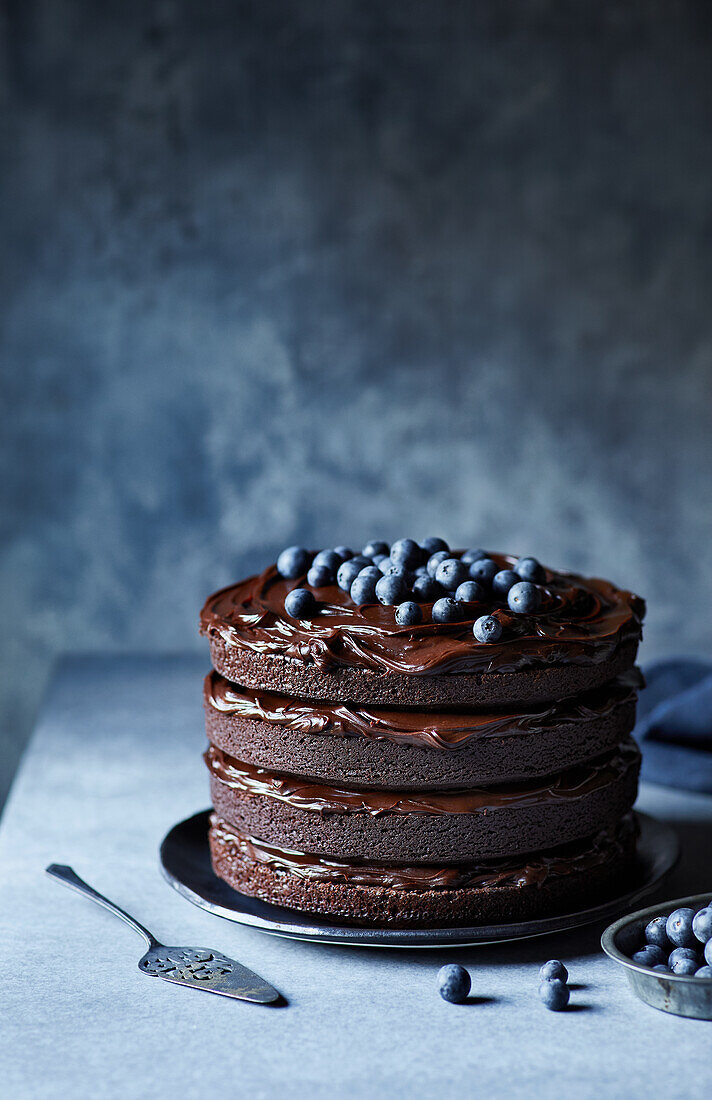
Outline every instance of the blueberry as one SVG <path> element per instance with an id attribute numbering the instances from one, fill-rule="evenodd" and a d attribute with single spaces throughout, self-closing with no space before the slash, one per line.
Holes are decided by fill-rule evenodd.
<path id="1" fill-rule="evenodd" d="M 473 633 L 476 640 L 482 643 L 493 643 L 498 641 L 502 633 L 502 627 L 499 621 L 493 616 L 489 615 L 485 615 L 477 619 L 473 626 Z"/>
<path id="2" fill-rule="evenodd" d="M 317 553 L 312 563 L 312 568 L 325 566 L 334 576 L 343 560 L 335 550 L 330 549 L 326 549 Z"/>
<path id="3" fill-rule="evenodd" d="M 354 563 L 358 563 L 361 568 L 368 566 L 375 563 L 371 558 L 367 557 L 362 554 L 359 554 L 350 559 Z"/>
<path id="4" fill-rule="evenodd" d="M 375 592 L 376 582 L 374 578 L 370 576 L 363 576 L 359 575 L 353 582 L 350 589 L 350 595 L 353 602 L 359 606 L 376 602 L 376 597 Z"/>
<path id="5" fill-rule="evenodd" d="M 508 606 L 513 612 L 520 613 L 533 613 L 539 608 L 541 601 L 541 595 L 539 589 L 533 584 L 521 580 L 510 589 L 507 598 Z"/>
<path id="6" fill-rule="evenodd" d="M 519 559 L 514 568 L 514 570 L 520 579 L 533 583 L 539 584 L 544 583 L 546 576 L 545 571 L 538 561 L 531 557 L 525 557 Z"/>
<path id="7" fill-rule="evenodd" d="M 435 537 L 430 537 L 421 542 L 421 548 L 428 558 L 437 552 L 444 551 L 449 552 L 449 546 L 443 539 Z"/>
<path id="8" fill-rule="evenodd" d="M 686 959 L 682 959 L 670 968 L 674 974 L 684 976 L 694 976 L 700 968 L 698 960 Z"/>
<path id="9" fill-rule="evenodd" d="M 363 559 L 370 562 L 376 566 L 380 566 L 380 564 L 384 561 L 390 562 L 390 558 L 389 554 L 376 554 L 370 559 Z"/>
<path id="10" fill-rule="evenodd" d="M 362 555 L 370 559 L 374 558 L 378 555 L 388 555 L 390 551 L 388 543 L 382 541 L 374 540 L 367 543 L 363 548 Z"/>
<path id="11" fill-rule="evenodd" d="M 385 576 L 398 576 L 402 578 L 409 589 L 415 580 L 415 576 L 413 572 L 400 565 L 390 562 L 391 564 L 383 563 L 378 567 Z"/>
<path id="12" fill-rule="evenodd" d="M 439 597 L 443 595 L 443 591 L 440 585 L 433 578 L 426 574 L 425 576 L 417 576 L 412 587 L 412 592 L 416 599 L 422 602 L 431 603 L 436 601 Z"/>
<path id="13" fill-rule="evenodd" d="M 708 965 L 712 966 L 712 939 L 708 940 L 704 948 L 704 955 L 705 961 Z"/>
<path id="14" fill-rule="evenodd" d="M 521 580 L 512 570 L 501 570 L 492 578 L 492 591 L 498 596 L 505 597 L 513 586 Z"/>
<path id="15" fill-rule="evenodd" d="M 466 580 L 457 587 L 455 594 L 455 599 L 459 602 L 484 602 L 487 597 L 485 590 L 478 582 L 470 580 Z"/>
<path id="16" fill-rule="evenodd" d="M 665 953 L 659 946 L 648 944 L 633 954 L 632 961 L 640 965 L 651 968 L 655 965 L 666 963 L 666 957 Z"/>
<path id="17" fill-rule="evenodd" d="M 482 558 L 475 561 L 469 565 L 469 577 L 489 588 L 495 575 L 499 572 L 499 568 L 495 562 L 487 558 Z"/>
<path id="18" fill-rule="evenodd" d="M 402 603 L 407 597 L 409 590 L 408 585 L 402 576 L 395 574 L 383 576 L 377 582 L 375 588 L 376 597 L 383 605 L 396 605 Z"/>
<path id="19" fill-rule="evenodd" d="M 393 569 L 398 567 L 393 564 L 389 555 L 379 556 L 377 561 L 374 560 L 374 564 L 378 567 L 382 574 L 385 575 Z"/>
<path id="20" fill-rule="evenodd" d="M 309 589 L 301 588 L 295 588 L 286 595 L 284 604 L 285 610 L 291 617 L 299 619 L 309 619 L 316 613 L 317 607 L 316 601 L 313 594 Z"/>
<path id="21" fill-rule="evenodd" d="M 449 591 L 454 591 L 465 581 L 469 578 L 469 574 L 467 565 L 462 563 L 459 559 L 451 558 L 447 558 L 438 565 L 435 575 L 435 579 L 444 588 Z"/>
<path id="22" fill-rule="evenodd" d="M 710 965 L 703 966 L 695 972 L 695 977 L 708 979 L 712 979 L 712 966 Z"/>
<path id="23" fill-rule="evenodd" d="M 440 969 L 437 976 L 439 992 L 442 998 L 451 1003 L 463 1003 L 470 992 L 471 984 L 470 976 L 467 970 L 458 964 L 447 964 Z"/>
<path id="24" fill-rule="evenodd" d="M 664 964 L 655 964 L 652 969 L 657 972 L 670 973 L 669 968 Z"/>
<path id="25" fill-rule="evenodd" d="M 693 948 L 676 948 L 670 954 L 667 960 L 667 964 L 670 970 L 677 972 L 677 965 L 683 962 L 694 962 L 698 968 L 701 963 L 698 954 Z"/>
<path id="26" fill-rule="evenodd" d="M 410 601 L 402 602 L 396 609 L 395 614 L 396 624 L 403 626 L 411 626 L 416 625 L 422 622 L 423 617 L 421 608 L 417 603 Z"/>
<path id="27" fill-rule="evenodd" d="M 565 983 L 568 978 L 568 971 L 562 962 L 557 959 L 552 959 L 543 964 L 539 972 L 540 981 L 558 979 Z"/>
<path id="28" fill-rule="evenodd" d="M 466 564 L 470 564 L 478 560 L 487 558 L 488 556 L 486 551 L 477 547 L 476 549 L 468 549 L 464 551 L 460 559 Z"/>
<path id="29" fill-rule="evenodd" d="M 712 938 L 712 907 L 706 907 L 696 912 L 692 922 L 692 930 L 696 938 L 703 944 Z"/>
<path id="30" fill-rule="evenodd" d="M 351 559 L 342 563 L 337 572 L 336 580 L 339 588 L 348 593 L 353 582 L 359 574 L 362 567 L 355 559 Z"/>
<path id="31" fill-rule="evenodd" d="M 342 562 L 352 559 L 354 556 L 354 551 L 350 548 L 343 546 L 338 546 L 333 548 L 333 552 L 338 555 Z"/>
<path id="32" fill-rule="evenodd" d="M 311 555 L 305 548 L 297 546 L 291 546 L 281 552 L 277 560 L 277 571 L 283 578 L 294 579 L 306 573 L 309 567 L 311 559 Z"/>
<path id="33" fill-rule="evenodd" d="M 560 1011 L 564 1009 L 569 1001 L 569 990 L 567 985 L 559 979 L 551 979 L 540 982 L 539 990 L 539 997 L 543 1004 L 549 1009 L 553 1011 Z"/>
<path id="34" fill-rule="evenodd" d="M 645 935 L 647 943 L 657 946 L 669 952 L 671 947 L 666 930 L 666 922 L 667 918 L 664 916 L 659 916 L 650 921 L 645 929 Z"/>
<path id="35" fill-rule="evenodd" d="M 402 566 L 407 569 L 412 569 L 421 563 L 422 551 L 415 541 L 407 538 L 398 540 L 392 545 L 390 553 L 391 560 L 394 564 Z"/>
<path id="36" fill-rule="evenodd" d="M 416 577 L 421 576 L 430 576 L 427 572 L 427 565 L 420 565 L 414 570 L 414 574 Z"/>
<path id="37" fill-rule="evenodd" d="M 324 587 L 330 585 L 334 582 L 334 571 L 325 564 L 312 564 L 307 574 L 307 582 L 311 587 L 316 588 Z"/>
<path id="38" fill-rule="evenodd" d="M 448 560 L 451 556 L 449 551 L 442 550 L 437 552 L 431 556 L 428 560 L 426 567 L 429 575 L 434 578 L 438 567 L 443 561 Z"/>
<path id="39" fill-rule="evenodd" d="M 692 930 L 692 921 L 695 914 L 693 908 L 683 907 L 671 913 L 667 919 L 666 928 L 667 934 L 671 942 L 678 947 L 695 947 L 698 942 Z"/>
<path id="40" fill-rule="evenodd" d="M 460 604 L 455 600 L 449 597 L 443 597 L 434 602 L 432 609 L 432 618 L 433 622 L 448 623 L 460 621 L 462 616 L 462 609 Z"/>
<path id="41" fill-rule="evenodd" d="M 372 578 L 375 583 L 383 577 L 378 567 L 371 565 L 367 565 L 360 568 L 358 576 L 368 577 Z"/>

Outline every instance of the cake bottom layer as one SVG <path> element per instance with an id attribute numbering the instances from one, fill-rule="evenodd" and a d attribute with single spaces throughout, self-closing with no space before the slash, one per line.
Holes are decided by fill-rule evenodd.
<path id="1" fill-rule="evenodd" d="M 625 815 L 614 829 L 600 831 L 594 837 L 528 856 L 461 866 L 397 865 L 328 859 L 270 845 L 241 834 L 216 814 L 212 814 L 209 835 L 211 858 L 215 873 L 237 891 L 267 902 L 351 924 L 384 927 L 445 927 L 521 921 L 553 915 L 602 902 L 627 881 L 635 858 L 636 825 L 631 814 Z"/>

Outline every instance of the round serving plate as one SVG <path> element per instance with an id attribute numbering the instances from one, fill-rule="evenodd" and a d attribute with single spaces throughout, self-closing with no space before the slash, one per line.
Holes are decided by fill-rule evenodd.
<path id="1" fill-rule="evenodd" d="M 558 932 L 611 918 L 636 904 L 654 890 L 676 863 L 679 852 L 677 836 L 669 826 L 641 813 L 636 814 L 640 832 L 635 869 L 630 889 L 601 905 L 549 918 L 506 924 L 420 929 L 373 928 L 332 924 L 311 915 L 276 906 L 239 893 L 216 876 L 211 865 L 208 841 L 209 809 L 175 825 L 163 840 L 160 851 L 161 868 L 167 881 L 184 897 L 196 905 L 223 918 L 279 936 L 331 944 L 412 948 L 460 947 L 514 940 Z"/>

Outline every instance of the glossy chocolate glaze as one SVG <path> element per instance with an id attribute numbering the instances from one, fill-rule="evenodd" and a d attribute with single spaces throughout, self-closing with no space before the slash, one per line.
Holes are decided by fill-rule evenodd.
<path id="1" fill-rule="evenodd" d="M 535 615 L 514 615 L 503 603 L 465 604 L 467 617 L 461 623 L 439 624 L 429 622 L 431 605 L 423 604 L 425 624 L 403 628 L 396 626 L 393 608 L 374 604 L 358 606 L 335 585 L 313 590 L 322 610 L 310 621 L 292 619 L 284 610 L 284 598 L 291 589 L 305 585 L 305 578 L 284 580 L 271 565 L 265 572 L 217 592 L 208 599 L 201 613 L 201 633 L 220 638 L 225 645 L 313 664 L 324 672 L 337 666 L 416 675 L 510 672 L 556 664 L 587 664 L 605 661 L 625 642 L 640 639 L 645 606 L 640 598 L 601 579 L 589 579 L 567 573 L 547 571 L 542 605 Z M 474 619 L 485 613 L 494 613 L 504 626 L 503 639 L 495 644 L 478 643 L 471 632 Z M 492 554 L 502 569 L 513 566 L 517 558 Z"/>
<path id="2" fill-rule="evenodd" d="M 219 842 L 234 846 L 244 858 L 267 866 L 270 870 L 294 875 L 307 880 L 355 885 L 384 887 L 399 890 L 421 890 L 471 888 L 490 888 L 500 886 L 541 886 L 549 879 L 585 872 L 620 855 L 626 841 L 630 841 L 634 828 L 633 816 L 627 815 L 614 831 L 603 830 L 592 839 L 570 843 L 558 849 L 503 860 L 456 866 L 396 865 L 374 862 L 350 862 L 315 856 L 265 843 L 254 838 L 241 836 L 216 814 L 211 817 L 211 829 Z"/>
<path id="3" fill-rule="evenodd" d="M 550 802 L 578 799 L 621 778 L 631 769 L 638 767 L 640 756 L 638 748 L 631 739 L 626 739 L 615 751 L 595 761 L 569 768 L 547 779 L 466 791 L 386 791 L 339 788 L 269 771 L 236 761 L 211 744 L 205 754 L 206 763 L 213 777 L 247 797 L 266 797 L 285 802 L 296 808 L 325 814 L 364 813 L 371 815 L 412 813 L 433 815 L 486 813 L 501 807 L 518 807 L 544 805 Z"/>
<path id="4" fill-rule="evenodd" d="M 237 717 L 263 721 L 302 733 L 334 733 L 415 744 L 454 751 L 475 739 L 498 736 L 504 732 L 527 734 L 560 725 L 589 721 L 609 716 L 620 706 L 634 701 L 643 678 L 635 668 L 610 684 L 570 700 L 506 712 L 432 712 L 378 707 L 360 707 L 350 704 L 311 703 L 284 695 L 238 687 L 213 670 L 205 679 L 204 692 L 205 704 L 220 713 Z"/>

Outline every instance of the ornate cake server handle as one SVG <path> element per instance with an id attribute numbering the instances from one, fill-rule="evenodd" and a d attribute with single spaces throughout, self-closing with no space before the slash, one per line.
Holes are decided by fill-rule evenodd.
<path id="1" fill-rule="evenodd" d="M 67 886 L 88 897 L 126 922 L 145 940 L 148 950 L 139 961 L 138 966 L 143 973 L 177 984 L 198 988 L 225 996 L 257 1003 L 272 1003 L 283 1000 L 280 993 L 263 979 L 241 964 L 212 949 L 188 947 L 168 947 L 160 943 L 147 928 L 119 906 L 101 894 L 79 877 L 70 866 L 51 864 L 46 869 L 47 873 Z"/>

